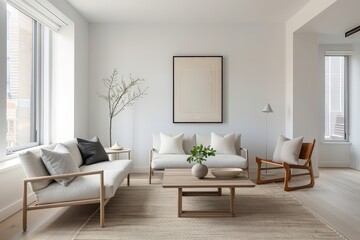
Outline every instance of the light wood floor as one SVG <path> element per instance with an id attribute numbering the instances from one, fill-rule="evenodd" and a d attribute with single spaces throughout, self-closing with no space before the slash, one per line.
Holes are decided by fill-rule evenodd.
<path id="1" fill-rule="evenodd" d="M 347 238 L 351 240 L 360 239 L 360 172 L 350 169 L 321 169 L 319 178 L 315 179 L 315 185 L 314 189 L 312 189 L 290 192 L 293 196 L 325 222 Z"/>
<path id="2" fill-rule="evenodd" d="M 347 238 L 351 240 L 359 239 L 360 233 L 360 172 L 349 169 L 320 169 L 320 178 L 316 179 L 315 187 L 311 189 L 300 190 L 291 192 L 292 195 L 327 223 Z M 28 228 L 27 232 L 23 233 L 21 223 L 21 211 L 0 223 L 0 239 L 46 239 L 57 240 L 72 239 L 79 229 L 97 208 L 97 205 L 88 205 L 86 206 L 77 206 L 62 208 L 33 211 L 29 212 Z M 147 175 L 143 174 L 132 174 L 132 181 L 141 181 L 145 183 L 147 180 Z M 154 177 L 154 184 L 161 183 L 161 174 Z"/>

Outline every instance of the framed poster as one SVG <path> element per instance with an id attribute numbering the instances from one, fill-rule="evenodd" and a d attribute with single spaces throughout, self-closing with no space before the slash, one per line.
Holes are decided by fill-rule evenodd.
<path id="1" fill-rule="evenodd" d="M 223 112 L 222 108 L 223 103 L 222 99 L 223 83 L 223 56 L 173 56 L 173 123 L 223 123 Z"/>

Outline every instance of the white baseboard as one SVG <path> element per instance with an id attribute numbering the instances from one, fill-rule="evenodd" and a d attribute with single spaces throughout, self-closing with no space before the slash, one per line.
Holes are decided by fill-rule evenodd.
<path id="1" fill-rule="evenodd" d="M 149 167 L 144 167 L 140 166 L 138 167 L 134 167 L 132 171 L 132 173 L 148 173 L 149 171 Z"/>
<path id="2" fill-rule="evenodd" d="M 325 162 L 323 161 L 318 163 L 318 167 L 322 167 L 327 168 L 325 167 L 334 168 L 348 168 L 350 167 L 350 163 L 348 162 Z"/>
<path id="3" fill-rule="evenodd" d="M 19 199 L 19 200 L 8 206 L 0 210 L 0 222 L 1 222 L 7 218 L 14 214 L 22 209 L 22 199 Z M 34 193 L 30 193 L 28 196 L 28 204 L 29 204 L 35 201 L 35 197 Z"/>

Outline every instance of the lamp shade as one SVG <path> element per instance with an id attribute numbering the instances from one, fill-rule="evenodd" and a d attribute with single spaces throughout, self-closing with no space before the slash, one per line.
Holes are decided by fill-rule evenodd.
<path id="1" fill-rule="evenodd" d="M 273 111 L 270 104 L 267 104 L 262 111 L 262 112 L 267 113 L 272 113 Z"/>

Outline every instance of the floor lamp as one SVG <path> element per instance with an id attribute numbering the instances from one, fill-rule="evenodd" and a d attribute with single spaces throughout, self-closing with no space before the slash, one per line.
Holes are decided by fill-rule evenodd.
<path id="1" fill-rule="evenodd" d="M 262 111 L 263 112 L 266 114 L 266 138 L 265 136 L 266 144 L 265 148 L 266 150 L 265 159 L 269 159 L 267 157 L 267 117 L 268 113 L 272 113 L 273 111 L 270 104 L 267 104 Z M 267 172 L 267 163 L 266 165 L 266 174 Z"/>

